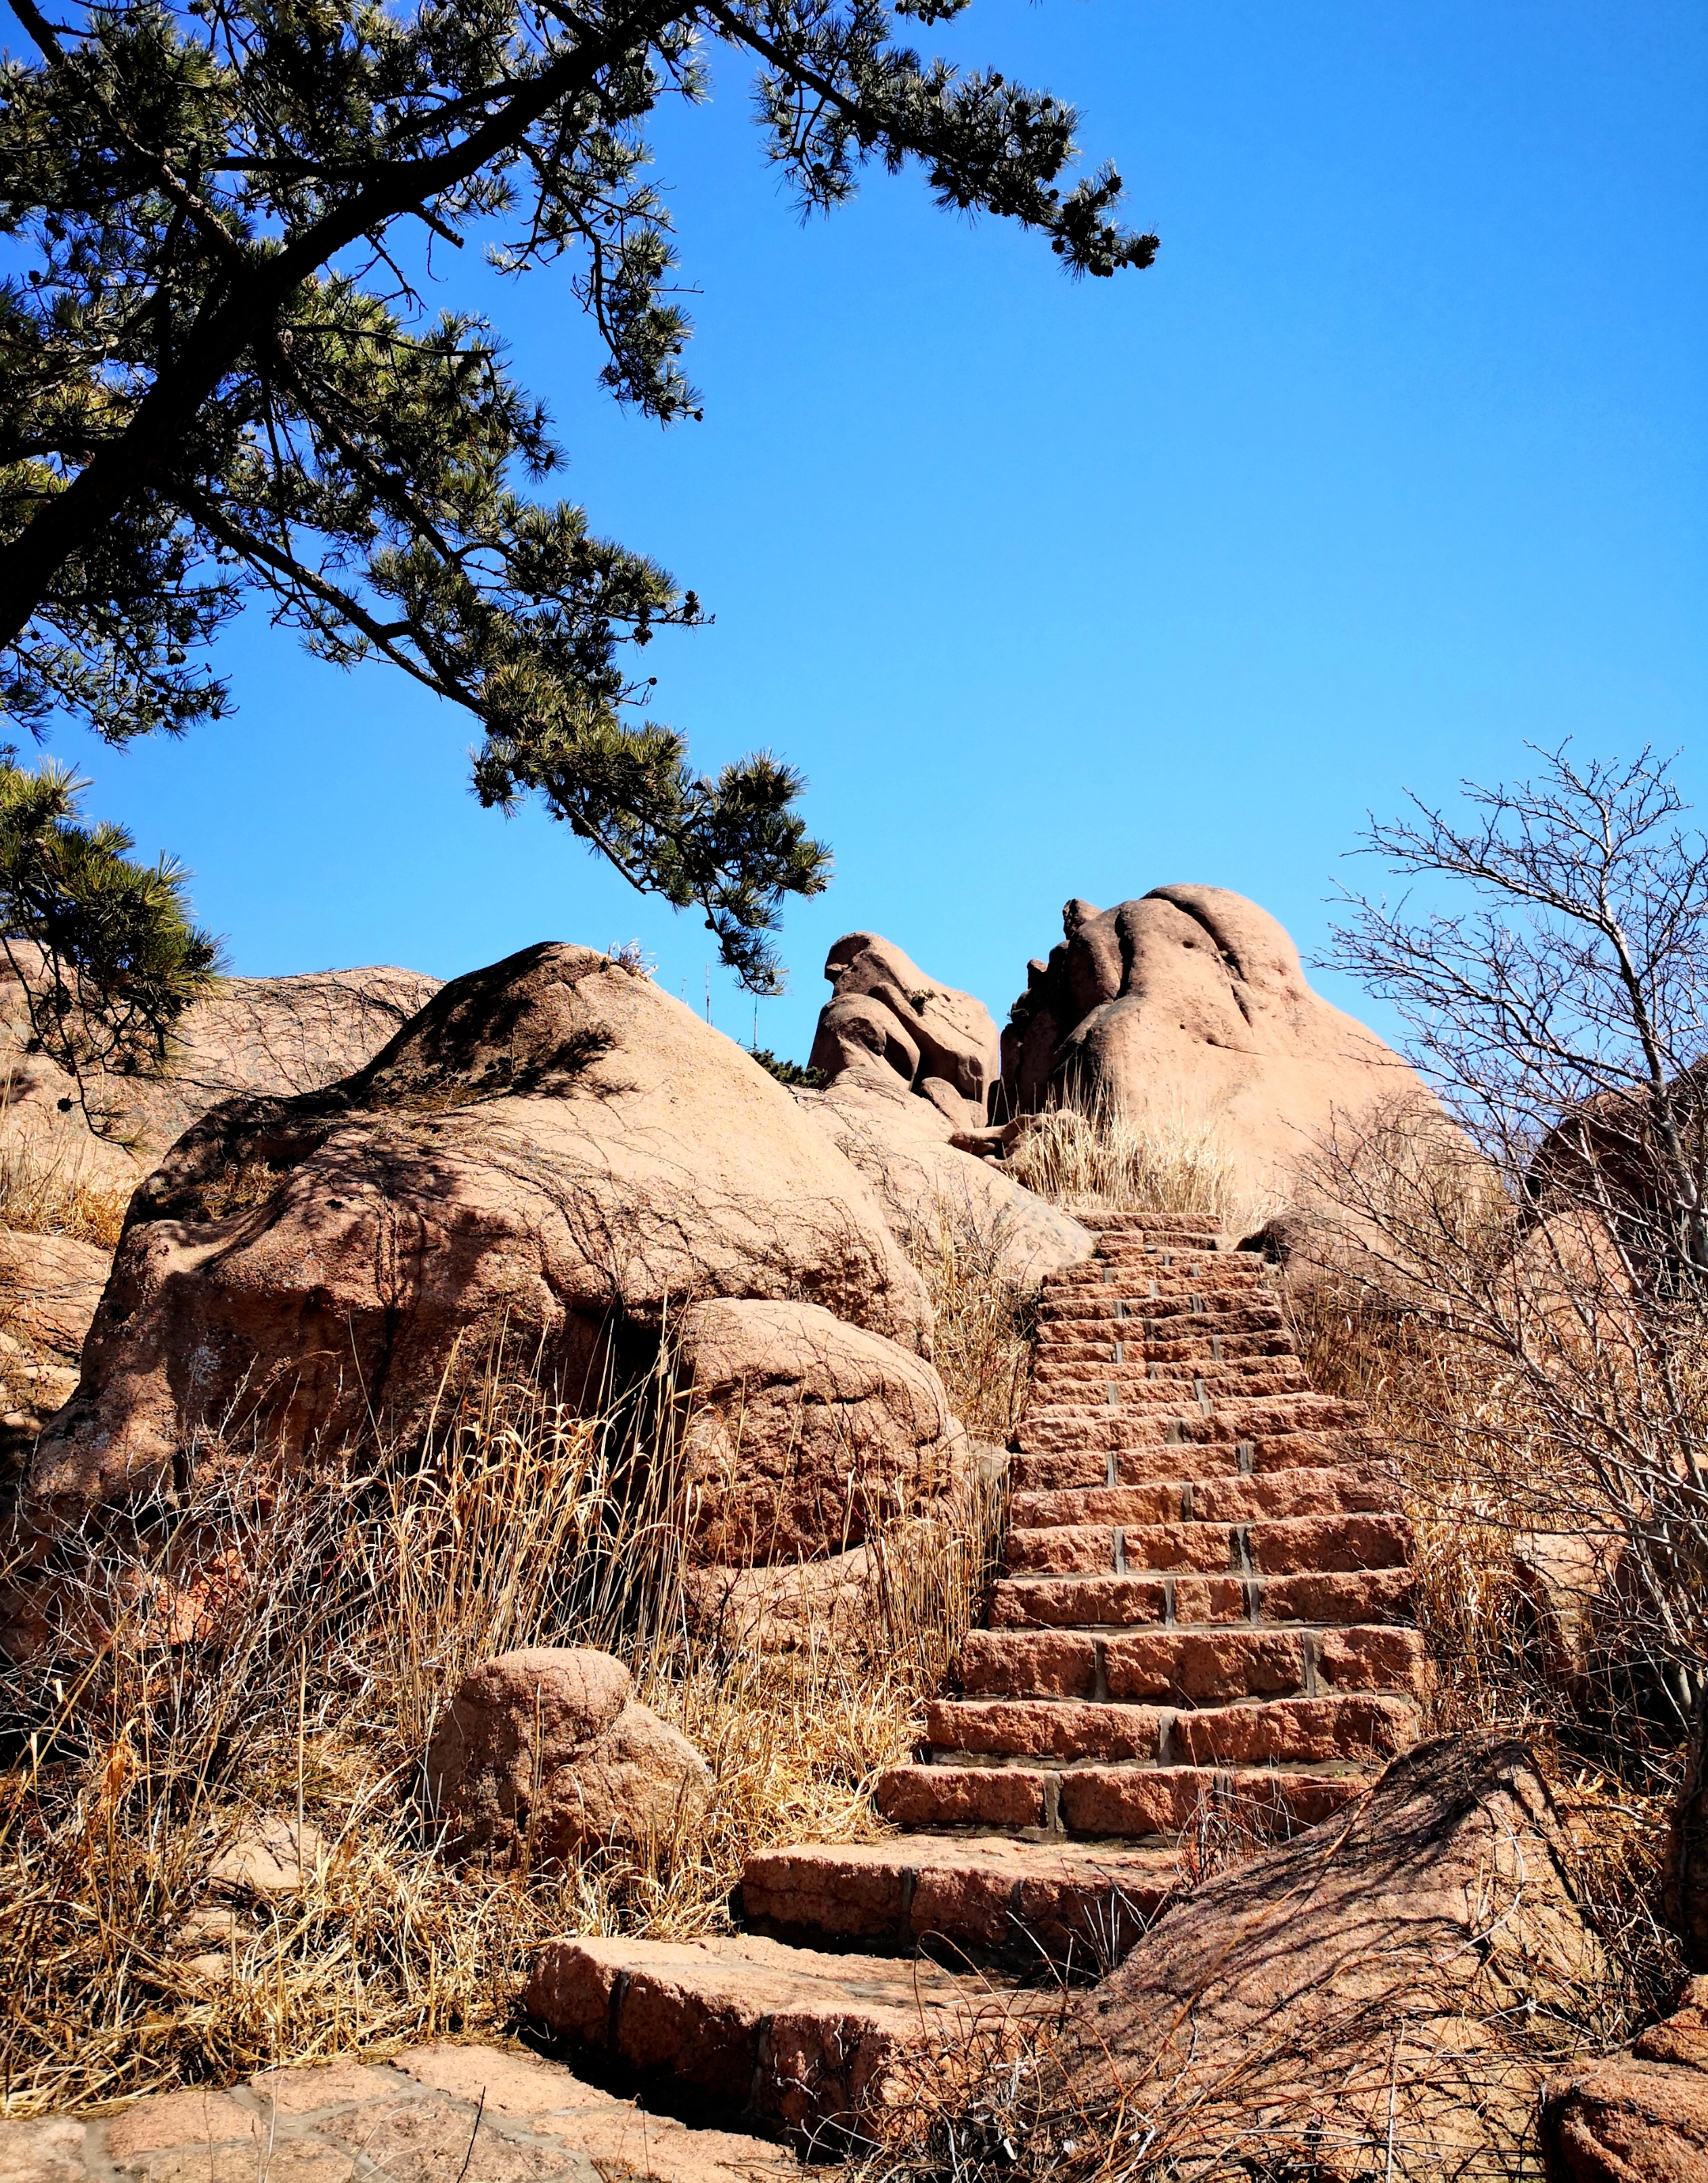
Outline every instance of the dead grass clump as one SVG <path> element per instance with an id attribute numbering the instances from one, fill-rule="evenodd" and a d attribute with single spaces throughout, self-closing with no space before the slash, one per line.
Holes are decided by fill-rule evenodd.
<path id="1" fill-rule="evenodd" d="M 64 1236 L 110 1249 L 115 1248 L 132 1191 L 131 1185 L 100 1179 L 79 1164 L 58 1139 L 14 1135 L 0 1143 L 0 1225 L 28 1233 Z"/>
<path id="2" fill-rule="evenodd" d="M 256 1458 L 208 1451 L 170 1521 L 86 1541 L 59 1580 L 60 1666 L 18 1666 L 0 1675 L 0 1734 L 13 1763 L 0 1780 L 0 2108 L 14 2116 L 75 2109 L 154 2089 L 504 2026 L 536 1945 L 562 1931 L 674 1936 L 728 1930 L 729 1895 L 747 1854 L 784 1840 L 862 1838 L 881 1831 L 865 1793 L 876 1770 L 903 1756 L 982 1588 L 990 1552 L 990 1497 L 878 1536 L 858 1626 L 807 1624 L 793 1653 L 734 1655 L 693 1634 L 683 1603 L 685 1506 L 675 1480 L 677 1402 L 666 1362 L 638 1395 L 601 1420 L 573 1417 L 522 1372 L 496 1359 L 475 1397 L 415 1460 L 347 1460 L 285 1475 Z M 430 1726 L 461 1675 L 479 1658 L 521 1643 L 603 1646 L 629 1661 L 640 1695 L 705 1753 L 716 1783 L 705 1824 L 678 1836 L 595 1857 L 568 1872 L 490 1873 L 443 1863 L 419 1786 Z M 265 1897 L 217 1881 L 211 1868 L 241 1829 L 269 1814 L 318 1828 L 328 1850 L 285 1894 Z"/>
<path id="3" fill-rule="evenodd" d="M 904 1236 L 909 1255 L 926 1280 L 934 1311 L 933 1361 L 945 1384 L 951 1409 L 975 1439 L 1006 1447 L 1018 1429 L 1029 1392 L 1037 1290 L 1018 1281 L 1010 1269 L 1003 1223 L 990 1224 L 966 1200 L 940 1192 L 929 1219 L 913 1224 Z"/>
<path id="4" fill-rule="evenodd" d="M 1212 1214 L 1234 1236 L 1253 1232 L 1278 1208 L 1270 1193 L 1235 1160 L 1213 1117 L 1192 1116 L 1181 1108 L 1133 1113 L 1104 1094 L 1085 1103 L 1061 1104 L 1033 1117 L 1009 1154 L 1005 1168 L 1013 1179 L 1054 1203 L 1121 1210 Z"/>

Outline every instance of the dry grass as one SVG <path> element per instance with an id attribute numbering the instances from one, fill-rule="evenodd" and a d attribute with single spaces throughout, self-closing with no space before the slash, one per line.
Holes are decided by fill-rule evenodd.
<path id="1" fill-rule="evenodd" d="M 110 1249 L 115 1247 L 134 1186 L 101 1179 L 77 1163 L 59 1137 L 14 1134 L 0 1141 L 0 1225 L 28 1233 L 64 1236 Z M 4 1119 L 3 1102 L 0 1102 L 0 1122 Z"/>
<path id="2" fill-rule="evenodd" d="M 940 1194 L 929 1220 L 915 1225 L 905 1237 L 909 1254 L 926 1280 L 934 1310 L 933 1360 L 944 1381 L 951 1409 L 976 1440 L 1006 1447 L 1018 1425 L 1029 1394 L 1036 1291 L 1018 1282 L 1008 1268 L 1001 1231 L 993 1231 L 968 1203 Z"/>
<path id="3" fill-rule="evenodd" d="M 683 1420 L 667 1353 L 650 1381 L 604 1420 L 570 1416 L 522 1372 L 495 1361 L 473 1402 L 415 1462 L 350 1462 L 287 1476 L 211 1450 L 172 1519 L 84 1542 L 57 1591 L 59 1670 L 26 1665 L 0 1676 L 0 1730 L 13 1762 L 0 1786 L 0 2113 L 71 2111 L 150 2090 L 504 2026 L 537 1943 L 562 1931 L 670 1936 L 729 1930 L 729 1896 L 750 1852 L 785 1841 L 863 1839 L 882 1832 L 866 1794 L 875 1771 L 906 1754 L 987 1580 L 993 1503 L 976 1491 L 958 1511 L 888 1528 L 870 1542 L 870 1578 L 857 1618 L 804 1619 L 796 1649 L 782 1656 L 729 1648 L 691 1628 L 683 1594 L 685 1509 L 675 1459 Z M 702 1749 L 716 1782 L 705 1823 L 679 1837 L 594 1858 L 572 1871 L 490 1875 L 443 1861 L 419 1790 L 430 1728 L 458 1679 L 476 1661 L 520 1643 L 600 1645 L 629 1662 L 640 1695 Z M 216 1886 L 209 1867 L 243 1824 L 265 1814 L 306 1817 L 330 1847 L 295 1892 L 268 1902 Z M 214 1964 L 192 1921 L 222 1907 L 239 1919 Z M 949 1268 L 944 1274 L 945 1329 L 954 1348 L 954 1297 L 986 1292 Z"/>
<path id="4" fill-rule="evenodd" d="M 1236 1158 L 1215 1120 L 1165 1108 L 1135 1114 L 1102 1097 L 1087 1105 L 1065 1104 L 1034 1116 L 1008 1155 L 1005 1170 L 1015 1180 L 1054 1203 L 1124 1210 L 1212 1214 L 1232 1238 L 1255 1232 L 1279 1207 L 1273 1191 Z"/>

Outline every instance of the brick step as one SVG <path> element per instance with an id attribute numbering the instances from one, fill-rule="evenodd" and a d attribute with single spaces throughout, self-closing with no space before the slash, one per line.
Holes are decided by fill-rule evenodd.
<path id="1" fill-rule="evenodd" d="M 1149 1297 L 1222 1297 L 1227 1300 L 1274 1295 L 1274 1290 L 1256 1269 L 1215 1251 L 1134 1251 L 1117 1258 L 1082 1258 L 1077 1266 L 1063 1266 L 1060 1273 L 1047 1273 L 1038 1291 L 1041 1311 L 1078 1299 L 1145 1299 Z"/>
<path id="2" fill-rule="evenodd" d="M 1156 1234 L 1193 1234 L 1213 1240 L 1220 1236 L 1222 1224 L 1219 1217 L 1208 1212 L 1166 1213 L 1145 1210 L 1113 1209 L 1095 1205 L 1080 1206 L 1071 1203 L 1063 1208 L 1079 1225 L 1093 1234 L 1114 1237 L 1129 1234 L 1154 1237 Z"/>
<path id="3" fill-rule="evenodd" d="M 1189 1709 L 1057 1700 L 937 1700 L 927 1707 L 926 1743 L 934 1763 L 1068 1764 L 1088 1760 L 1195 1765 L 1384 1761 L 1415 1741 L 1422 1720 L 1417 1700 L 1405 1694 L 1358 1691 L 1317 1697 L 1249 1701 Z"/>
<path id="4" fill-rule="evenodd" d="M 1264 1576 L 1387 1569 L 1403 1564 L 1409 1556 L 1411 1530 L 1403 1517 L 1390 1511 L 1228 1522 L 1202 1519 L 1128 1525 L 1082 1524 L 1032 1528 L 1010 1527 L 1005 1553 L 1006 1579 L 1045 1575 L 1134 1575 L 1176 1571 Z"/>
<path id="5" fill-rule="evenodd" d="M 1373 1464 L 1373 1444 L 1363 1432 L 1341 1429 L 1322 1432 L 1282 1432 L 1245 1437 L 1195 1437 L 1190 1440 L 1134 1441 L 1130 1435 L 1106 1428 L 1089 1442 L 1051 1449 L 1023 1451 L 1012 1456 L 1007 1474 L 1013 1493 L 1077 1491 L 1179 1481 L 1184 1473 L 1195 1480 L 1280 1475 L 1295 1469 L 1315 1470 L 1336 1467 L 1367 1472 Z"/>
<path id="6" fill-rule="evenodd" d="M 949 2091 L 1018 2048 L 1022 2027 L 1045 1999 L 957 1977 L 929 1963 L 789 1947 L 766 1937 L 743 1935 L 678 1941 L 562 1938 L 545 1944 L 523 1995 L 524 2008 L 578 2053 L 647 2083 L 663 2080 L 699 2096 L 712 2111 L 762 2129 L 783 2130 L 801 2149 L 819 2152 L 884 2141 L 887 2115 L 907 2108 L 929 2084 Z"/>
<path id="7" fill-rule="evenodd" d="M 1128 1353 L 1119 1359 L 1050 1362 L 1034 1369 L 1033 1402 L 1037 1409 L 1111 1407 L 1142 1411 L 1188 1409 L 1207 1397 L 1211 1402 L 1312 1391 L 1296 1355 L 1291 1352 L 1173 1362 L 1155 1362 L 1123 1345 Z"/>
<path id="8" fill-rule="evenodd" d="M 1035 1631 L 1074 1629 L 1107 1633 L 1134 1630 L 1295 1624 L 1329 1626 L 1409 1615 L 1416 1591 L 1408 1569 L 1393 1567 L 1369 1571 L 1327 1573 L 1312 1570 L 1286 1576 L 1258 1577 L 1234 1573 L 1137 1573 L 1030 1576 L 998 1580 L 993 1586 L 989 1624 L 993 1629 Z"/>
<path id="9" fill-rule="evenodd" d="M 1257 1823 L 1296 1829 L 1315 1825 L 1358 1797 L 1371 1778 L 1368 1769 L 1305 1769 L 1091 1764 L 1066 1769 L 918 1764 L 890 1769 L 878 1778 L 873 1797 L 882 1816 L 907 1828 L 974 1826 L 1080 1837 L 1122 1837 L 1161 1843 L 1176 1840 L 1208 1809 L 1220 1806 L 1248 1810 Z"/>
<path id="10" fill-rule="evenodd" d="M 1425 1661 L 1419 1634 L 1401 1619 L 1408 1602 L 1407 1572 L 1308 1580 L 1318 1586 L 1364 1586 L 1363 1605 L 1378 1609 L 1361 1621 L 1323 1616 L 1284 1625 L 1279 1617 L 1259 1625 L 1156 1627 L 1101 1635 L 1078 1629 L 974 1630 L 964 1639 L 957 1660 L 956 1680 L 964 1697 L 1075 1699 L 1179 1707 L 1372 1690 L 1414 1696 L 1422 1687 Z"/>
<path id="11" fill-rule="evenodd" d="M 1227 1396 L 1205 1408 L 1181 1406 L 1176 1410 L 1114 1409 L 1101 1417 L 1081 1408 L 1029 1410 L 1018 1436 L 1021 1453 L 1051 1453 L 1095 1444 L 1106 1450 L 1148 1446 L 1196 1444 L 1212 1440 L 1235 1441 L 1266 1435 L 1320 1432 L 1366 1425 L 1367 1414 L 1362 1404 L 1302 1391 L 1265 1396 Z M 1095 1428 L 1095 1441 L 1087 1426 Z"/>
<path id="12" fill-rule="evenodd" d="M 1298 1353 L 1286 1330 L 1259 1327 L 1232 1330 L 1220 1333 L 1195 1333 L 1177 1341 L 1135 1338 L 1133 1320 L 1069 1322 L 1069 1331 L 1037 1343 L 1034 1371 L 1044 1372 L 1065 1364 L 1106 1362 L 1188 1364 L 1201 1358 L 1213 1363 L 1239 1357 L 1293 1356 Z"/>
<path id="13" fill-rule="evenodd" d="M 1385 1513 L 1394 1507 L 1394 1481 L 1373 1469 L 1362 1470 L 1344 1464 L 1319 1468 L 1300 1465 L 1272 1472 L 1205 1477 L 1160 1479 L 1137 1485 L 1012 1492 L 1007 1512 L 1012 1532 L 1094 1524 L 1133 1525 L 1195 1520 L 1229 1523 L 1345 1514 Z"/>
<path id="14" fill-rule="evenodd" d="M 934 1837 L 927 1836 L 850 1846 L 813 1844 L 762 1852 L 746 1860 L 740 1885 L 740 1915 L 750 1930 L 794 1942 L 859 1946 L 873 1952 L 954 1949 L 1035 1969 L 1040 1958 L 1101 1971 L 1120 1961 L 1178 1883 L 1178 1861 L 1172 1851 L 988 1836 Z"/>

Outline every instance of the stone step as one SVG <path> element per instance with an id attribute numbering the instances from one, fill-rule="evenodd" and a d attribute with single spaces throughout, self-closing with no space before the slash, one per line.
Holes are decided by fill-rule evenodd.
<path id="1" fill-rule="evenodd" d="M 762 1852 L 746 1860 L 740 1886 L 740 1915 L 749 1930 L 794 1943 L 858 1945 L 873 1952 L 951 1948 L 1032 1969 L 1040 1958 L 1101 1970 L 1119 1962 L 1179 1881 L 1178 1861 L 1172 1852 L 1019 1840 L 1011 1836 L 934 1838 L 926 1835 L 866 1844 L 812 1844 Z"/>
<path id="2" fill-rule="evenodd" d="M 1071 1203 L 1063 1208 L 1086 1230 L 1101 1236 L 1118 1237 L 1126 1234 L 1153 1237 L 1159 1234 L 1194 1234 L 1213 1240 L 1220 1236 L 1222 1224 L 1219 1217 L 1206 1210 L 1176 1213 L 1110 1208 L 1095 1205 L 1080 1206 Z"/>
<path id="3" fill-rule="evenodd" d="M 1285 1353 L 1159 1363 L 1125 1353 L 1120 1359 L 1051 1362 L 1034 1373 L 1032 1406 L 1034 1414 L 1052 1414 L 1063 1410 L 1118 1408 L 1140 1414 L 1185 1412 L 1230 1400 L 1313 1392 L 1295 1354 Z"/>
<path id="4" fill-rule="evenodd" d="M 1105 1409 L 1043 1408 L 1029 1410 L 1017 1435 L 1021 1453 L 1058 1453 L 1095 1443 L 1106 1450 L 1191 1444 L 1210 1440 L 1234 1441 L 1281 1433 L 1319 1432 L 1365 1425 L 1367 1414 L 1363 1405 L 1306 1391 L 1253 1396 L 1228 1395 L 1215 1399 L 1206 1388 L 1204 1399 L 1195 1405 L 1180 1404 L 1174 1410 L 1117 1407 Z"/>
<path id="5" fill-rule="evenodd" d="M 1249 1438 L 1208 1435 L 1193 1439 L 1121 1444 L 1123 1436 L 1103 1433 L 1114 1445 L 1093 1444 L 1018 1453 L 1011 1458 L 1007 1475 L 1014 1493 L 1079 1491 L 1194 1480 L 1280 1475 L 1293 1469 L 1316 1470 L 1341 1467 L 1364 1473 L 1373 1468 L 1373 1443 L 1363 1431 L 1339 1428 L 1325 1432 L 1259 1433 Z"/>
<path id="6" fill-rule="evenodd" d="M 1334 1622 L 1325 1617 L 1294 1625 L 1165 1626 L 1101 1635 L 1079 1629 L 974 1630 L 962 1641 L 955 1668 L 960 1691 L 968 1697 L 1062 1698 L 1179 1707 L 1371 1690 L 1413 1696 L 1422 1688 L 1424 1664 L 1422 1639 L 1403 1619 L 1409 1600 L 1409 1571 L 1312 1581 L 1367 1587 L 1363 1606 L 1387 1606 L 1383 1616 Z M 1369 1596 L 1381 1586 L 1390 1589 L 1385 1603 Z"/>
<path id="7" fill-rule="evenodd" d="M 1212 1303 L 1273 1297 L 1273 1286 L 1250 1265 L 1217 1254 L 1143 1253 L 1115 1258 L 1095 1258 L 1047 1275 L 1040 1288 L 1040 1313 L 1049 1316 L 1061 1308 L 1087 1302 L 1103 1307 L 1114 1301 L 1127 1301 L 1130 1311 L 1149 1299 L 1167 1297 L 1185 1298 L 1190 1309 L 1195 1298 L 1202 1298 L 1204 1308 Z"/>
<path id="8" fill-rule="evenodd" d="M 1409 1569 L 1397 1568 L 1361 1573 L 1302 1572 L 1292 1576 L 1267 1578 L 1216 1573 L 1084 1575 L 999 1579 L 993 1586 L 989 1626 L 1000 1630 L 1040 1631 L 1072 1628 L 1108 1635 L 1134 1630 L 1351 1624 L 1378 1620 L 1396 1603 L 1408 1617 L 1415 1588 Z"/>
<path id="9" fill-rule="evenodd" d="M 599 2068 L 618 2070 L 640 2087 L 663 2080 L 696 2096 L 710 2112 L 762 2129 L 782 2129 L 801 2150 L 821 2154 L 894 2142 L 889 2123 L 924 2106 L 930 2093 L 970 2090 L 983 2072 L 1019 2049 L 1026 2020 L 1046 1999 L 956 1976 L 928 1962 L 794 1948 L 762 1936 L 747 1935 L 675 1941 L 563 1937 L 544 1945 L 522 1997 L 527 2014 Z"/>
<path id="10" fill-rule="evenodd" d="M 1062 1769 L 920 1764 L 888 1769 L 874 1784 L 873 1799 L 880 1813 L 893 1823 L 907 1828 L 1006 1828 L 1026 1832 L 1171 1842 L 1212 1809 L 1244 1810 L 1257 1825 L 1296 1830 L 1328 1818 L 1360 1794 L 1371 1776 L 1367 1769 L 1284 1770 L 1267 1766 L 1235 1769 L 1131 1764 Z"/>
<path id="11" fill-rule="evenodd" d="M 1395 1489 L 1393 1480 L 1372 1469 L 1361 1471 L 1350 1465 L 1316 1468 L 1300 1465 L 1269 1472 L 1198 1478 L 1156 1480 L 1140 1485 L 1014 1492 L 1009 1499 L 1009 1522 L 1012 1531 L 1093 1524 L 1130 1525 L 1193 1520 L 1234 1523 L 1341 1514 L 1384 1513 L 1392 1508 Z"/>
<path id="12" fill-rule="evenodd" d="M 1056 1700 L 936 1700 L 927 1708 L 926 1742 L 934 1764 L 1020 1761 L 1030 1764 L 1134 1761 L 1205 1766 L 1278 1763 L 1384 1762 L 1417 1738 L 1422 1715 L 1416 1699 L 1397 1693 L 1351 1691 L 1317 1697 L 1282 1698 L 1188 1709 Z"/>
<path id="13" fill-rule="evenodd" d="M 1131 1322 L 1117 1321 L 1092 1327 L 1085 1338 L 1064 1338 L 1038 1345 L 1034 1378 L 1043 1378 L 1066 1367 L 1112 1364 L 1132 1367 L 1189 1368 L 1205 1363 L 1217 1364 L 1238 1359 L 1294 1357 L 1297 1353 L 1289 1336 L 1281 1330 L 1259 1330 L 1197 1336 L 1175 1342 L 1134 1340 Z"/>
<path id="14" fill-rule="evenodd" d="M 1405 1563 L 1410 1553 L 1411 1532 L 1404 1517 L 1391 1513 L 1312 1515 L 1246 1522 L 1219 1522 L 1195 1518 L 1190 1520 L 1147 1524 L 1055 1525 L 1045 1528 L 1010 1527 L 1004 1565 L 1009 1578 L 1029 1574 L 1139 1575 L 1175 1571 L 1265 1576 L 1394 1569 Z"/>

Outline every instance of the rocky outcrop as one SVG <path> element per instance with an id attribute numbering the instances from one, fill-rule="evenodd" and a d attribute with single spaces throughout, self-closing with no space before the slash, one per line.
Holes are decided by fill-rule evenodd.
<path id="1" fill-rule="evenodd" d="M 933 1104 L 957 1128 L 977 1128 L 987 1122 L 989 1098 L 1001 1063 L 995 1021 L 977 998 L 930 980 L 896 946 L 872 933 L 856 932 L 836 941 L 826 958 L 825 975 L 833 985 L 833 997 L 820 1015 L 810 1064 L 833 1082 L 851 1066 L 874 1064 Z"/>
<path id="2" fill-rule="evenodd" d="M 1695 2183 L 1708 2173 L 1708 1977 L 1689 1980 L 1672 2015 L 1639 2036 L 1629 2053 L 1615 2056 L 1551 2083 L 1544 2102 L 1541 2134 L 1551 2183 Z"/>
<path id="3" fill-rule="evenodd" d="M 484 1664 L 464 1679 L 434 1730 L 426 1761 L 428 1803 L 453 1852 L 509 1864 L 524 1853 L 532 1864 L 563 1863 L 588 1849 L 668 1839 L 702 1816 L 713 1786 L 709 1769 L 687 1739 L 633 1698 L 629 1669 L 610 1655 L 583 1649 L 533 1648 L 511 1652 Z"/>
<path id="4" fill-rule="evenodd" d="M 1396 1759 L 1369 1796 L 1345 1816 L 1209 1882 L 1162 1919 L 1089 1999 L 1061 2057 L 1055 2111 L 1078 2137 L 1116 2115 L 1184 2177 L 1207 2166 L 1234 2135 L 1258 2128 L 1275 2173 L 1437 2179 L 1443 2174 L 1520 2174 L 1533 2153 L 1539 2091 L 1552 2056 L 1570 2041 L 1605 1966 L 1573 1899 L 1571 1854 L 1544 1784 L 1528 1749 L 1504 1737 L 1439 1738 Z"/>
<path id="5" fill-rule="evenodd" d="M 913 1514 L 951 1489 L 967 1461 L 967 1442 L 934 1367 L 895 1342 L 836 1319 L 820 1307 L 784 1301 L 718 1299 L 690 1306 L 679 1325 L 679 1361 L 692 1392 L 685 1453 L 690 1496 L 691 1540 L 697 1560 L 740 1567 L 823 1559 L 857 1546 L 882 1524 Z"/>
<path id="6" fill-rule="evenodd" d="M 0 1451 L 8 1439 L 27 1449 L 47 1419 L 69 1398 L 77 1384 L 80 1352 L 110 1269 L 111 1253 L 100 1246 L 62 1235 L 34 1234 L 0 1227 L 0 1393 L 4 1398 L 0 1417 Z"/>
<path id="7" fill-rule="evenodd" d="M 166 1067 L 158 1077 L 116 1075 L 97 1078 L 90 1091 L 101 1133 L 94 1133 L 75 1099 L 76 1086 L 44 1053 L 33 1051 L 21 988 L 9 966 L 0 958 L 0 1069 L 7 1086 L 0 1141 L 66 1174 L 115 1186 L 132 1186 L 180 1134 L 218 1102 L 243 1093 L 289 1097 L 318 1090 L 360 1068 L 431 999 L 441 982 L 427 975 L 382 965 L 274 978 L 229 978 L 180 1020 Z"/>
<path id="8" fill-rule="evenodd" d="M 42 1532 L 110 1499 L 169 1491 L 176 1452 L 210 1436 L 253 1440 L 291 1458 L 372 1432 L 408 1442 L 501 1336 L 524 1348 L 572 1399 L 595 1398 L 627 1331 L 656 1341 L 667 1307 L 710 1296 L 801 1297 L 913 1349 L 928 1346 L 929 1307 L 922 1281 L 899 1250 L 869 1186 L 758 1064 L 645 978 L 586 948 L 543 944 L 446 986 L 366 1068 L 323 1092 L 225 1101 L 186 1132 L 137 1193 L 87 1346 L 80 1391 L 43 1435 L 28 1480 L 25 1519 Z"/>
<path id="9" fill-rule="evenodd" d="M 946 1244 L 990 1251 L 1016 1287 L 1034 1287 L 1046 1275 L 1090 1257 L 1095 1239 L 1078 1221 L 1007 1176 L 994 1161 L 957 1147 L 956 1125 L 937 1104 L 912 1094 L 901 1078 L 868 1057 L 851 1064 L 826 1090 L 795 1092 L 802 1110 L 873 1184 L 895 1232 L 916 1255 L 932 1257 Z"/>
<path id="10" fill-rule="evenodd" d="M 1040 1110 L 1056 1100 L 1111 1104 L 1136 1120 L 1213 1130 L 1246 1180 L 1262 1186 L 1290 1179 L 1319 1137 L 1402 1100 L 1431 1100 L 1414 1072 L 1373 1033 L 1321 998 L 1307 984 L 1297 950 L 1281 925 L 1255 904 L 1222 888 L 1178 884 L 1102 911 L 1077 899 L 1065 907 L 1063 942 L 1029 967 L 1029 982 L 1003 1034 L 1000 1109 L 1005 1116 Z"/>

